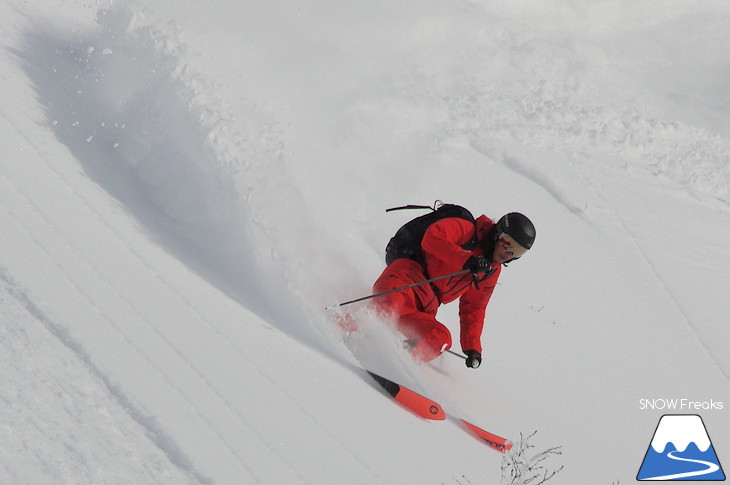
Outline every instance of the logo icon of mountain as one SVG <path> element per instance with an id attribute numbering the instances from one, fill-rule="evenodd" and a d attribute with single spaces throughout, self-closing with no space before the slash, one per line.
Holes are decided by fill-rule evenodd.
<path id="1" fill-rule="evenodd" d="M 722 481 L 726 478 L 704 424 L 700 416 L 696 415 L 665 415 L 660 419 L 637 476 L 638 481 L 667 481 L 674 480 L 713 481 Z"/>

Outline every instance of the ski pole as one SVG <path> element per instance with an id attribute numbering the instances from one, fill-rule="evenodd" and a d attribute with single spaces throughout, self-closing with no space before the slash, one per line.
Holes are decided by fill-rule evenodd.
<path id="1" fill-rule="evenodd" d="M 468 359 L 467 358 L 466 356 L 461 354 L 461 353 L 456 352 L 449 349 L 448 349 L 445 351 L 464 360 Z"/>
<path id="2" fill-rule="evenodd" d="M 481 364 L 481 360 L 474 358 L 470 361 L 468 356 L 466 356 L 460 353 L 448 349 L 445 351 L 463 360 L 468 362 L 467 366 L 473 368 L 478 368 Z"/>
<path id="3" fill-rule="evenodd" d="M 429 279 L 393 289 L 374 294 L 369 295 L 359 298 L 325 307 L 326 310 L 338 308 L 343 306 L 362 301 L 382 296 L 399 291 L 402 291 L 417 286 L 456 276 L 470 272 L 470 269 L 465 269 L 456 272 Z"/>

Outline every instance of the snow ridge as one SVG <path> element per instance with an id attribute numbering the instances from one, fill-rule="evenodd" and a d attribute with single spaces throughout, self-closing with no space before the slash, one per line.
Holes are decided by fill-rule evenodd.
<path id="1" fill-rule="evenodd" d="M 108 392 L 115 403 L 136 423 L 143 429 L 145 434 L 169 460 L 197 483 L 210 483 L 210 480 L 200 473 L 185 454 L 177 445 L 172 437 L 159 426 L 154 418 L 146 414 L 133 403 L 125 394 L 95 363 L 93 359 L 83 346 L 72 337 L 64 327 L 50 320 L 28 295 L 26 291 L 19 287 L 7 273 L 5 269 L 0 267 L 0 292 L 17 301 L 37 322 L 41 323 L 47 332 L 72 353 L 95 380 L 99 381 Z"/>

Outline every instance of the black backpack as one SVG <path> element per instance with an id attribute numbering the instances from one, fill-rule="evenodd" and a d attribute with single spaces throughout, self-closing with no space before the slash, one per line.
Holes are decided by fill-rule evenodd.
<path id="1" fill-rule="evenodd" d="M 397 258 L 408 258 L 416 261 L 425 267 L 425 261 L 421 245 L 422 238 L 430 225 L 439 220 L 451 217 L 457 217 L 467 220 L 476 226 L 475 217 L 465 208 L 455 204 L 442 204 L 437 206 L 439 201 L 433 207 L 429 206 L 409 205 L 387 209 L 386 212 L 408 209 L 431 209 L 431 213 L 416 218 L 403 225 L 390 240 L 386 247 L 385 256 L 386 264 L 390 265 Z M 462 246 L 463 249 L 470 250 L 474 249 L 477 244 L 476 229 L 475 234 L 469 242 Z"/>

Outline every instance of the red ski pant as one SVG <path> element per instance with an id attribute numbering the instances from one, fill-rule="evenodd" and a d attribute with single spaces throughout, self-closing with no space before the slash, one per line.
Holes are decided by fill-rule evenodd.
<path id="1" fill-rule="evenodd" d="M 407 339 L 417 341 L 412 353 L 415 359 L 426 362 L 434 359 L 452 346 L 452 338 L 448 328 L 436 320 L 436 315 L 439 305 L 439 301 L 430 284 L 423 284 L 404 290 L 393 292 L 375 299 L 376 303 L 380 309 L 395 316 L 397 326 L 399 330 Z M 401 258 L 392 262 L 383 272 L 373 286 L 374 292 L 378 293 L 420 282 L 427 279 L 420 264 L 410 259 Z"/>

